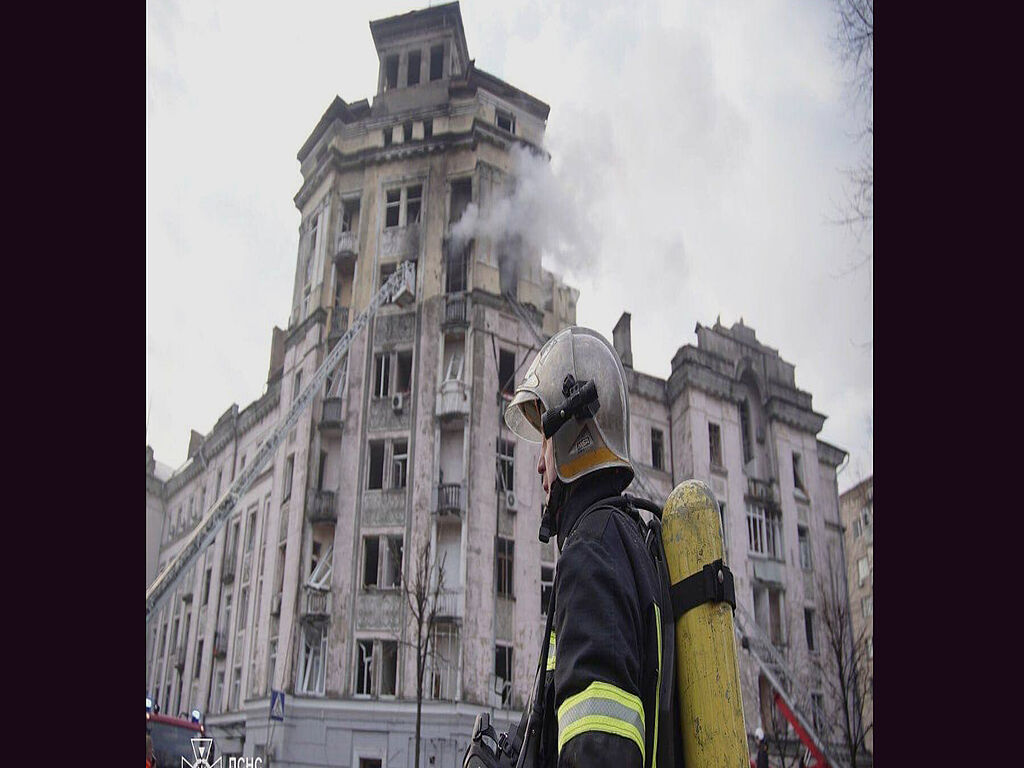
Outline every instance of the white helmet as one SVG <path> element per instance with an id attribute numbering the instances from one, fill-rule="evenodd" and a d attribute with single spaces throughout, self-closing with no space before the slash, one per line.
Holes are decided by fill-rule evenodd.
<path id="1" fill-rule="evenodd" d="M 588 328 L 573 326 L 557 332 L 541 349 L 531 364 L 505 412 L 506 425 L 519 437 L 532 442 L 542 442 L 546 414 L 564 404 L 571 395 L 590 383 L 596 388 L 597 408 L 581 409 L 574 418 L 566 417 L 551 436 L 558 478 L 564 483 L 569 483 L 583 476 L 603 469 L 617 467 L 627 469 L 631 481 L 634 474 L 629 455 L 629 407 L 626 376 L 618 354 L 603 336 Z"/>
<path id="2" fill-rule="evenodd" d="M 757 727 L 754 734 L 756 740 L 760 742 L 764 740 L 765 735 L 761 727 Z"/>

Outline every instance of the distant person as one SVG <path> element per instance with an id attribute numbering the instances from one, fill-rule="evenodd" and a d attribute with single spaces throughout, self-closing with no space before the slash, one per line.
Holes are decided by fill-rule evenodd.
<path id="1" fill-rule="evenodd" d="M 152 738 L 150 734 L 146 734 L 146 768 L 156 768 L 157 762 L 154 754 L 154 750 Z"/>

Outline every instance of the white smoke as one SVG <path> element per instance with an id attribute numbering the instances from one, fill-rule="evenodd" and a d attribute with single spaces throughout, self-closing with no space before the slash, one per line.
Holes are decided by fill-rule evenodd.
<path id="1" fill-rule="evenodd" d="M 579 166 L 562 163 L 556 171 L 545 157 L 516 144 L 510 151 L 513 162 L 512 178 L 503 190 L 495 187 L 482 210 L 476 202 L 470 203 L 451 231 L 452 246 L 459 250 L 470 238 L 488 238 L 495 244 L 519 240 L 524 250 L 539 252 L 549 268 L 576 271 L 585 265 L 596 263 L 600 244 L 593 209 L 585 207 L 588 197 L 583 188 L 591 186 L 579 178 Z M 590 187 L 589 196 L 593 197 L 595 187 Z"/>

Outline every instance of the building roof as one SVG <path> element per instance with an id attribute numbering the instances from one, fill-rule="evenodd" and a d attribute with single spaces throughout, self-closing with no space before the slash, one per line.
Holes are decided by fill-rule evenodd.
<path id="1" fill-rule="evenodd" d="M 455 28 L 455 41 L 465 62 L 469 60 L 468 49 L 460 10 L 459 1 L 444 4 L 376 20 L 371 20 L 369 24 L 373 40 L 378 50 L 393 38 L 402 37 L 433 28 Z"/>

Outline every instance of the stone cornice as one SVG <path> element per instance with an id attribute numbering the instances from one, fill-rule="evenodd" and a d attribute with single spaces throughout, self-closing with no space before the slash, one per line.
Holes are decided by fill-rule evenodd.
<path id="1" fill-rule="evenodd" d="M 845 459 L 848 454 L 845 450 L 832 445 L 818 438 L 817 443 L 817 452 L 819 462 L 828 464 L 833 467 L 838 467 Z"/>

